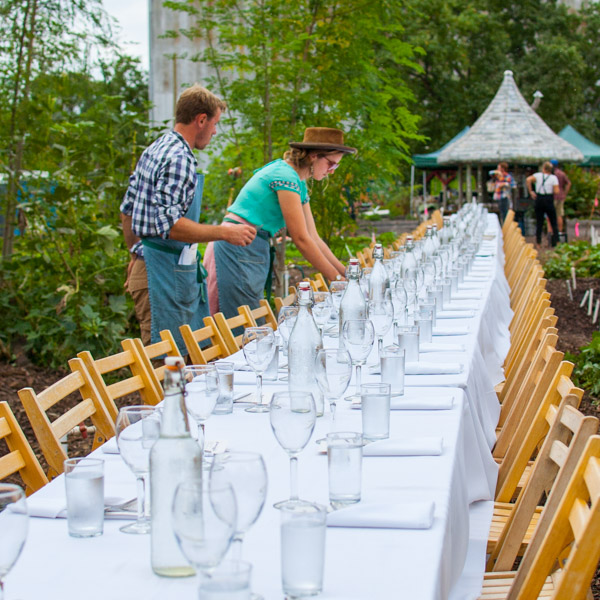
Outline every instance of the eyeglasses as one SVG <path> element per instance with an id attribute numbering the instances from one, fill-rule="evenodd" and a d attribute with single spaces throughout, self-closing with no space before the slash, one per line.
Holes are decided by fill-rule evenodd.
<path id="1" fill-rule="evenodd" d="M 325 159 L 328 165 L 327 171 L 334 171 L 336 170 L 340 163 L 331 160 L 325 156 L 320 157 Z"/>

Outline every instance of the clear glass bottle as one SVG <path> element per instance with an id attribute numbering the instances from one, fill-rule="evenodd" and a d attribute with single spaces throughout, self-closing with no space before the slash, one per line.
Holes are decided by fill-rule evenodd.
<path id="1" fill-rule="evenodd" d="M 408 269 L 415 269 L 417 266 L 417 261 L 413 252 L 414 248 L 414 244 L 412 238 L 408 236 L 406 243 L 406 248 L 402 265 L 402 277 L 404 278 Z"/>
<path id="2" fill-rule="evenodd" d="M 312 296 L 309 282 L 301 282 L 298 286 L 298 299 L 299 309 L 296 321 L 290 334 L 288 346 L 288 385 L 290 391 L 312 391 L 317 410 L 317 416 L 322 416 L 324 411 L 324 399 L 318 386 L 315 374 L 315 361 L 318 350 L 323 348 L 322 338 L 312 314 Z"/>
<path id="3" fill-rule="evenodd" d="M 182 376 L 183 360 L 179 357 L 168 357 L 164 360 L 166 366 L 164 384 L 165 395 L 162 414 L 160 437 L 151 449 L 150 456 L 151 546 L 151 563 L 153 571 L 160 576 L 171 577 L 193 576 L 195 572 L 181 552 L 173 531 L 171 513 L 175 490 L 182 481 L 200 480 L 202 476 L 202 454 L 200 446 L 190 435 L 184 396 L 184 381 Z"/>
<path id="4" fill-rule="evenodd" d="M 423 244 L 422 249 L 422 261 L 426 262 L 433 253 L 435 249 L 434 247 L 432 227 L 431 226 L 427 226 Z"/>
<path id="5" fill-rule="evenodd" d="M 344 348 L 342 334 L 344 322 L 350 320 L 368 319 L 368 314 L 367 303 L 364 295 L 360 287 L 359 281 L 361 273 L 360 265 L 357 259 L 350 259 L 347 273 L 348 279 L 348 284 L 340 302 L 339 317 L 339 347 Z"/>
<path id="6" fill-rule="evenodd" d="M 384 301 L 386 291 L 389 287 L 389 278 L 385 267 L 383 263 L 384 253 L 382 244 L 376 244 L 373 250 L 373 256 L 374 262 L 369 281 L 369 301 L 375 303 L 380 303 Z"/>

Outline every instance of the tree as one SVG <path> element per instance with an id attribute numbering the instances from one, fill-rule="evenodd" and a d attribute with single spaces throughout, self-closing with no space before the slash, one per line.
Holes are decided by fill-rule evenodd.
<path id="1" fill-rule="evenodd" d="M 347 193 L 359 189 L 376 173 L 391 185 L 408 155 L 409 142 L 417 138 L 417 120 L 411 112 L 412 94 L 399 73 L 400 68 L 418 70 L 412 45 L 399 39 L 402 29 L 402 7 L 396 0 L 303 0 L 291 3 L 283 0 L 214 0 L 188 2 L 166 2 L 165 6 L 195 14 L 196 24 L 192 29 L 169 34 L 189 36 L 205 48 L 191 59 L 209 63 L 215 74 L 209 86 L 227 100 L 231 112 L 225 121 L 230 127 L 211 169 L 212 176 L 207 182 L 207 200 L 216 208 L 223 209 L 226 198 L 239 190 L 255 168 L 283 154 L 290 140 L 301 139 L 305 126 L 330 126 L 344 129 L 348 143 L 359 147 L 359 156 L 345 159 L 327 187 L 315 185 L 310 193 L 319 231 L 327 238 L 347 220 Z M 228 167 L 240 166 L 244 177 L 234 181 L 227 175 Z M 280 273 L 285 249 L 280 247 L 278 251 Z M 282 282 L 279 276 L 279 295 Z"/>

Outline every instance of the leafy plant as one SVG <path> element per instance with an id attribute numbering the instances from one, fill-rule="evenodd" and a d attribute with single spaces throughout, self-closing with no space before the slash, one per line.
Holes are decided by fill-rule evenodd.
<path id="1" fill-rule="evenodd" d="M 589 344 L 581 348 L 579 356 L 569 356 L 569 360 L 575 361 L 574 380 L 577 385 L 587 390 L 594 396 L 600 397 L 600 331 L 595 331 Z"/>
<path id="2" fill-rule="evenodd" d="M 597 194 L 599 182 L 598 176 L 586 169 L 574 165 L 570 165 L 564 169 L 572 184 L 570 191 L 565 201 L 565 216 L 572 217 L 590 218 L 594 208 L 594 199 Z"/>
<path id="3" fill-rule="evenodd" d="M 544 265 L 544 271 L 546 276 L 551 279 L 563 279 L 571 277 L 571 269 L 574 265 L 577 277 L 600 277 L 600 246 L 592 246 L 589 242 L 583 241 L 578 241 L 567 244 L 560 244 L 552 253 L 547 261 Z"/>

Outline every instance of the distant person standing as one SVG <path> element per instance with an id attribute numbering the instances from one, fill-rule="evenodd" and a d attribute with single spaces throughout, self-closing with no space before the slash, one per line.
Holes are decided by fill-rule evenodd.
<path id="1" fill-rule="evenodd" d="M 500 214 L 501 223 L 503 223 L 506 217 L 508 211 L 511 206 L 511 201 L 512 195 L 511 190 L 516 187 L 516 184 L 513 177 L 508 173 L 509 164 L 505 162 L 501 162 L 497 165 L 497 169 L 490 172 L 493 177 L 495 188 L 493 197 L 496 202 L 498 202 Z"/>
<path id="2" fill-rule="evenodd" d="M 559 187 L 558 178 L 552 172 L 552 164 L 549 162 L 544 162 L 540 171 L 526 178 L 526 182 L 529 193 L 535 203 L 536 227 L 536 237 L 537 247 L 540 248 L 544 219 L 544 215 L 548 216 L 552 230 L 552 246 L 556 245 L 558 241 L 558 228 L 554 204 L 554 200 L 559 191 Z"/>
<path id="3" fill-rule="evenodd" d="M 563 170 L 559 168 L 559 164 L 558 160 L 554 159 L 550 161 L 553 166 L 553 172 L 558 180 L 559 190 L 558 194 L 554 196 L 554 202 L 556 213 L 558 228 L 558 233 L 564 233 L 564 202 L 571 188 L 571 181 Z"/>

